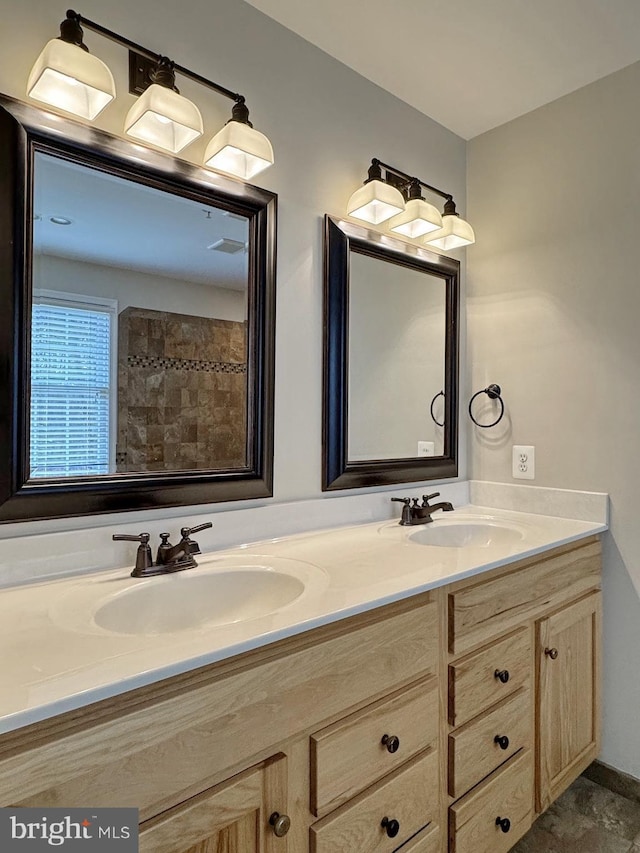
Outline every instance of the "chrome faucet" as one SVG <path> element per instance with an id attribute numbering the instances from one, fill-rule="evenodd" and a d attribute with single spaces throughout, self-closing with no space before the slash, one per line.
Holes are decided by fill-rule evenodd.
<path id="1" fill-rule="evenodd" d="M 190 528 L 185 526 L 181 530 L 181 541 L 173 546 L 169 541 L 170 533 L 160 533 L 161 544 L 158 548 L 155 564 L 149 543 L 150 533 L 142 533 L 138 535 L 115 534 L 111 537 L 115 541 L 138 541 L 140 544 L 137 551 L 136 564 L 130 576 L 140 578 L 181 571 L 198 566 L 193 555 L 201 553 L 198 543 L 191 538 L 191 534 L 213 527 L 212 521 Z"/>
<path id="2" fill-rule="evenodd" d="M 419 504 L 419 498 L 413 498 L 413 503 L 411 498 L 391 498 L 392 501 L 403 503 L 402 515 L 399 524 L 403 526 L 414 526 L 429 523 L 433 521 L 432 515 L 435 511 L 440 510 L 447 512 L 453 511 L 455 507 L 449 502 L 440 502 L 436 504 L 430 505 L 429 501 L 434 498 L 439 497 L 441 493 L 432 493 L 431 495 L 422 495 L 422 504 Z"/>

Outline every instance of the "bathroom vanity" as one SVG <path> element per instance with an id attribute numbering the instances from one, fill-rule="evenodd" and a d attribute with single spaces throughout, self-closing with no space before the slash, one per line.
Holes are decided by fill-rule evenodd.
<path id="1" fill-rule="evenodd" d="M 299 536 L 242 550 L 244 559 L 310 560 L 312 555 L 327 577 L 304 602 L 287 607 L 292 628 L 269 632 L 259 618 L 241 628 L 197 629 L 198 643 L 211 646 L 210 663 L 201 655 L 182 667 L 140 675 L 139 681 L 116 679 L 142 655 L 121 645 L 100 677 L 103 686 L 78 691 L 78 671 L 68 661 L 66 681 L 77 693 L 65 713 L 64 677 L 57 686 L 59 703 L 7 715 L 0 741 L 0 804 L 23 806 L 134 806 L 140 808 L 140 850 L 156 853 L 356 853 L 501 853 L 512 848 L 533 821 L 598 754 L 601 553 L 596 524 L 504 513 L 501 521 L 472 512 L 453 521 L 439 520 L 428 526 L 448 544 L 444 547 L 409 539 L 418 533 L 387 523 Z M 65 601 L 72 580 L 31 588 L 32 596 L 46 586 L 51 607 L 32 617 L 29 627 L 59 611 L 54 587 Z M 109 643 L 106 630 L 74 628 L 67 633 L 76 644 Z M 213 653 L 224 631 L 242 631 L 252 640 Z M 185 640 L 173 634 L 174 660 L 185 654 Z M 525 531 L 515 544 L 503 531 Z M 120 581 L 102 574 L 93 578 L 116 586 Z M 161 637 L 146 637 L 146 645 L 163 646 Z M 104 697 L 109 671 L 112 696 Z M 452 544 L 462 535 L 472 544 Z"/>

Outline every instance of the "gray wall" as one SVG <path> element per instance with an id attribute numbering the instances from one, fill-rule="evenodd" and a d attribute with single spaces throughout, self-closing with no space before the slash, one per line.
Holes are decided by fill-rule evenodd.
<path id="1" fill-rule="evenodd" d="M 246 319 L 246 294 L 241 291 L 178 280 L 162 276 L 114 267 L 87 263 L 73 259 L 41 254 L 34 256 L 33 287 L 93 296 L 117 299 L 119 312 L 128 306 L 242 322 Z"/>
<path id="2" fill-rule="evenodd" d="M 476 430 L 471 436 L 472 474 L 477 479 L 511 482 L 511 444 L 533 444 L 536 448 L 536 485 L 610 492 L 611 498 L 611 533 L 605 537 L 604 596 L 604 761 L 640 777 L 640 665 L 637 653 L 640 646 L 640 522 L 638 518 L 640 471 L 640 328 L 640 161 L 638 150 L 640 135 L 640 64 L 634 65 L 471 141 L 468 158 L 469 215 L 478 237 L 468 256 L 468 358 L 471 386 L 481 388 L 491 381 L 501 383 L 511 420 L 503 432 Z"/>
<path id="3" fill-rule="evenodd" d="M 181 4 L 168 3 L 86 0 L 82 13 L 245 95 L 254 125 L 269 136 L 275 149 L 276 165 L 258 177 L 259 184 L 279 194 L 275 457 L 275 497 L 281 501 L 321 495 L 322 285 L 322 217 L 325 212 L 343 216 L 349 195 L 364 180 L 371 157 L 376 156 L 453 193 L 461 211 L 465 212 L 466 146 L 462 139 L 363 78 L 240 0 L 186 0 Z M 46 0 L 1 0 L 5 34 L 0 71 L 0 90 L 23 99 L 29 70 L 45 42 L 56 35 L 66 7 Z M 98 125 L 118 134 L 133 99 L 127 92 L 125 50 L 88 31 L 85 38 L 89 49 L 107 62 L 115 75 L 119 97 L 99 118 Z M 197 161 L 211 135 L 230 117 L 230 103 L 185 80 L 178 81 L 182 92 L 198 101 L 205 121 L 205 138 L 184 153 Z M 460 474 L 466 474 L 464 457 Z"/>

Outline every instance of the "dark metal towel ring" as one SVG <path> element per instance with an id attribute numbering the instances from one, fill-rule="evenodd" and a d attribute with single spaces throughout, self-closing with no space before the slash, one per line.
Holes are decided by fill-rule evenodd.
<path id="1" fill-rule="evenodd" d="M 501 395 L 501 389 L 499 385 L 495 384 L 490 384 L 488 387 L 477 392 L 471 397 L 469 404 L 469 414 L 472 420 L 478 427 L 485 428 L 490 428 L 496 426 L 501 420 L 504 414 L 505 408 Z M 486 393 L 491 400 L 499 400 L 501 409 L 498 417 L 494 422 L 487 424 L 479 423 L 475 418 L 472 412 L 472 405 L 475 399 L 481 394 L 485 394 Z"/>
<path id="2" fill-rule="evenodd" d="M 437 399 L 441 396 L 445 398 L 444 392 L 442 390 L 436 394 L 433 398 L 430 405 L 430 412 L 432 419 L 438 427 L 444 427 L 444 421 L 441 423 L 437 420 L 434 414 L 434 410 L 433 408 L 435 403 Z"/>

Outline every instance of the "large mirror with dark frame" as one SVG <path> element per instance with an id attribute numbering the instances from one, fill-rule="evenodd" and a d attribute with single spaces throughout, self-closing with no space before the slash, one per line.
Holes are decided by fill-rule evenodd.
<path id="1" fill-rule="evenodd" d="M 324 290 L 323 490 L 412 482 L 457 476 L 458 312 L 459 264 L 456 260 L 328 215 L 325 219 Z"/>
<path id="2" fill-rule="evenodd" d="M 3 97 L 0 101 L 0 290 L 4 312 L 0 315 L 1 399 L 0 521 L 52 517 L 262 497 L 272 495 L 276 198 L 273 194 L 196 167 Z"/>

